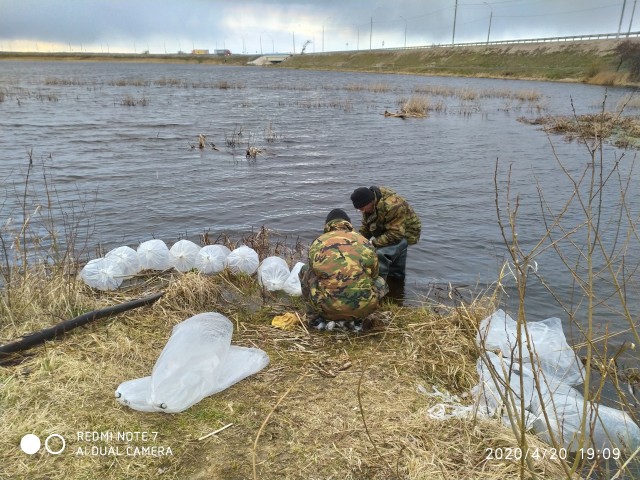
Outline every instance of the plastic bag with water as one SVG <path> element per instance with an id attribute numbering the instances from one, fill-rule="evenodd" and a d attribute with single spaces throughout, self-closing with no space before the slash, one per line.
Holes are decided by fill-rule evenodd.
<path id="1" fill-rule="evenodd" d="M 117 290 L 122 283 L 125 277 L 123 269 L 119 261 L 115 258 L 108 258 L 104 257 L 91 260 L 84 266 L 79 275 L 84 282 L 91 287 L 102 291 Z"/>
<path id="2" fill-rule="evenodd" d="M 277 256 L 270 256 L 263 260 L 257 270 L 258 276 L 258 283 L 268 291 L 274 291 L 282 289 L 285 282 L 288 279 L 290 272 L 287 262 L 283 259 Z"/>
<path id="3" fill-rule="evenodd" d="M 185 239 L 182 239 L 175 243 L 169 250 L 171 266 L 180 272 L 186 272 L 195 268 L 196 260 L 201 247 L 193 242 Z"/>
<path id="4" fill-rule="evenodd" d="M 226 266 L 227 262 L 227 258 L 231 251 L 227 246 L 215 244 L 217 245 L 207 245 L 201 248 L 197 256 L 195 264 L 196 268 L 203 274 L 214 274 L 222 272 Z"/>
<path id="5" fill-rule="evenodd" d="M 120 266 L 125 279 L 130 278 L 135 275 L 140 271 L 140 264 L 137 251 L 130 247 L 126 246 L 122 246 L 111 250 L 104 257 L 116 261 Z"/>
<path id="6" fill-rule="evenodd" d="M 144 242 L 139 245 L 137 249 L 138 257 L 140 263 L 140 267 L 143 271 L 147 269 L 154 270 L 165 270 L 171 267 L 171 259 L 169 250 L 166 244 L 161 239 L 153 239 Z"/>
<path id="7" fill-rule="evenodd" d="M 259 266 L 259 257 L 256 251 L 245 245 L 243 245 L 233 250 L 227 257 L 227 268 L 234 273 L 244 273 L 250 275 L 256 272 Z"/>

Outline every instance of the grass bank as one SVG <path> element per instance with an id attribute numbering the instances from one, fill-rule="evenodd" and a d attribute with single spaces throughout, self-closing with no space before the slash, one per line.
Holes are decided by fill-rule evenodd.
<path id="1" fill-rule="evenodd" d="M 337 53 L 295 55 L 282 63 L 282 68 L 317 69 L 389 73 L 503 78 L 582 82 L 611 85 L 630 85 L 628 70 L 624 65 L 619 70 L 620 58 L 614 51 L 620 41 L 614 40 L 516 44 L 489 46 L 451 47 L 441 46 L 429 48 L 398 50 L 366 50 Z"/>

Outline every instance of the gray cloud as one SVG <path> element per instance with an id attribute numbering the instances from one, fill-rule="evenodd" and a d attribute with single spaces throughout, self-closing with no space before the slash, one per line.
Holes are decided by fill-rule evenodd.
<path id="1" fill-rule="evenodd" d="M 228 48 L 235 52 L 255 53 L 260 50 L 290 52 L 295 47 L 297 52 L 306 40 L 313 41 L 309 51 L 380 48 L 383 42 L 385 47 L 402 47 L 406 43 L 411 46 L 448 43 L 452 41 L 455 15 L 455 39 L 456 43 L 486 40 L 491 21 L 491 40 L 603 33 L 627 32 L 631 20 L 637 0 L 627 0 L 623 21 L 620 25 L 623 0 L 509 0 L 479 1 L 432 0 L 368 1 L 331 0 L 317 1 L 254 0 L 244 1 L 198 0 L 28 0 L 0 0 L 0 49 L 46 50 L 48 45 L 56 44 L 58 48 L 97 51 L 111 44 L 111 51 L 130 51 L 148 49 L 155 53 L 196 48 Z"/>

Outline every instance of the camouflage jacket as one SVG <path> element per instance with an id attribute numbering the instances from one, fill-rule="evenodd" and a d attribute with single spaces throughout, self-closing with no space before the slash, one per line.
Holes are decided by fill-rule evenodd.
<path id="1" fill-rule="evenodd" d="M 407 201 L 402 197 L 386 187 L 371 187 L 375 196 L 375 207 L 373 212 L 369 214 L 363 212 L 360 233 L 367 239 L 375 238 L 371 241 L 375 247 L 382 247 L 399 243 L 402 238 L 406 238 L 409 245 L 417 244 L 421 234 L 421 221 Z"/>
<path id="2" fill-rule="evenodd" d="M 301 272 L 303 295 L 312 308 L 327 320 L 339 321 L 343 320 L 362 319 L 377 309 L 381 298 L 388 290 L 383 278 L 378 276 L 378 259 L 374 248 L 369 241 L 356 232 L 347 220 L 337 219 L 325 224 L 324 233 L 311 244 L 308 256 L 308 263 Z"/>

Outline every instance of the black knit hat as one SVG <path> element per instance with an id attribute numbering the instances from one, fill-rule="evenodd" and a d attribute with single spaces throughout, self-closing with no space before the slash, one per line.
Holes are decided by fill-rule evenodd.
<path id="1" fill-rule="evenodd" d="M 357 210 L 365 206 L 374 201 L 375 197 L 373 192 L 370 188 L 364 187 L 360 187 L 355 190 L 350 197 L 353 203 L 353 205 Z"/>
<path id="2" fill-rule="evenodd" d="M 327 216 L 324 224 L 328 223 L 333 220 L 340 219 L 345 220 L 349 222 L 351 222 L 350 218 L 344 210 L 337 208 L 331 211 Z"/>

